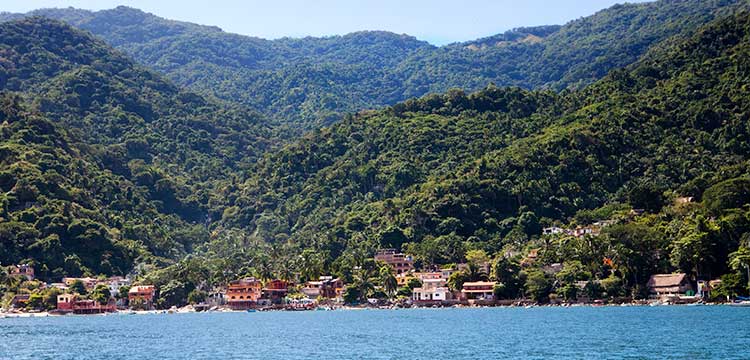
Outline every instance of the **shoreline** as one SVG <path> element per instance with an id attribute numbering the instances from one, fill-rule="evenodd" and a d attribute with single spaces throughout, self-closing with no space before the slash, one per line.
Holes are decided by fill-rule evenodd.
<path id="1" fill-rule="evenodd" d="M 732 303 L 705 303 L 683 304 L 660 304 L 656 305 L 646 304 L 625 304 L 606 304 L 602 305 L 594 304 L 578 304 L 552 305 L 548 304 L 526 305 L 500 305 L 496 306 L 476 305 L 441 306 L 384 307 L 352 306 L 344 306 L 332 309 L 289 310 L 285 309 L 256 309 L 250 312 L 295 312 L 334 311 L 358 311 L 369 310 L 384 311 L 407 310 L 416 310 L 473 309 L 498 308 L 530 309 L 535 308 L 600 308 L 623 307 L 701 307 L 726 306 L 732 307 Z M 248 313 L 248 310 L 236 310 L 224 309 L 212 311 L 199 311 L 184 309 L 178 309 L 176 310 L 162 310 L 132 311 L 128 310 L 96 314 L 56 314 L 49 312 L 28 313 L 24 312 L 0 312 L 0 319 L 27 318 L 66 317 L 127 316 L 134 315 L 164 315 L 195 314 L 202 313 L 206 314 L 227 313 Z"/>

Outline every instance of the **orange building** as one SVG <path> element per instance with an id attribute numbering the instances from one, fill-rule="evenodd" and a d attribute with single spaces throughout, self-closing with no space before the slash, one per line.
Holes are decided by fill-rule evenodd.
<path id="1" fill-rule="evenodd" d="M 254 307 L 257 303 L 261 296 L 261 282 L 254 278 L 247 278 L 230 282 L 227 288 L 225 298 L 230 308 L 237 310 L 248 309 Z"/>
<path id="2" fill-rule="evenodd" d="M 155 287 L 152 285 L 143 285 L 139 286 L 135 286 L 131 287 L 128 293 L 128 300 L 131 305 L 135 302 L 143 302 L 144 308 L 149 309 L 153 308 L 153 302 L 155 294 Z"/>

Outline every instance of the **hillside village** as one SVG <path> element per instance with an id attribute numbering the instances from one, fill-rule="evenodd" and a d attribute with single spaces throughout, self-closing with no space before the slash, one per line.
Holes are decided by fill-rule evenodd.
<path id="1" fill-rule="evenodd" d="M 626 304 L 639 305 L 686 304 L 729 301 L 720 279 L 693 281 L 686 273 L 652 274 L 647 283 L 648 295 L 641 298 L 629 296 L 615 296 L 610 289 L 619 285 L 607 280 L 585 280 L 572 274 L 571 264 L 556 263 L 540 266 L 540 249 L 534 248 L 524 254 L 504 254 L 521 260 L 517 263 L 522 270 L 536 267 L 546 276 L 555 280 L 553 284 L 548 284 L 547 297 L 533 293 L 533 280 L 526 279 L 526 291 L 522 297 L 509 298 L 506 284 L 501 281 L 503 269 L 498 268 L 509 259 L 490 259 L 482 251 L 467 255 L 471 262 L 441 267 L 417 268 L 413 257 L 393 249 L 379 249 L 368 263 L 376 267 L 378 274 L 372 278 L 358 278 L 354 283 L 346 283 L 341 278 L 330 275 L 321 276 L 317 279 L 303 282 L 278 279 L 240 278 L 212 288 L 210 292 L 189 294 L 184 307 L 166 307 L 158 288 L 127 277 L 63 277 L 60 282 L 47 283 L 36 280 L 33 265 L 20 264 L 7 267 L 6 285 L 16 284 L 16 292 L 6 293 L 3 298 L 4 313 L 47 313 L 55 315 L 77 314 L 84 315 L 119 312 L 154 311 L 228 311 L 333 309 L 352 306 L 365 307 L 435 307 L 478 306 L 583 305 Z M 573 229 L 554 227 L 544 229 L 544 237 L 557 237 L 592 238 L 598 236 L 602 228 L 614 224 L 612 219 Z M 612 266 L 611 260 L 604 258 L 603 262 Z M 573 281 L 569 285 L 564 283 L 572 277 Z M 372 271 L 359 268 L 361 272 Z"/>

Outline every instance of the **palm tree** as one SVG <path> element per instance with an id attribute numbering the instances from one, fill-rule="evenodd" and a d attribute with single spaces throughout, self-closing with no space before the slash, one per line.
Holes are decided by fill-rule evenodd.
<path id="1" fill-rule="evenodd" d="M 360 301 L 365 302 L 367 301 L 367 296 L 375 289 L 375 285 L 372 280 L 374 274 L 374 270 L 370 268 L 362 268 L 355 271 L 354 281 L 354 285 L 358 288 L 360 295 Z"/>
<path id="2" fill-rule="evenodd" d="M 299 256 L 299 260 L 300 274 L 303 281 L 316 280 L 320 275 L 322 266 L 322 262 L 319 254 L 314 251 L 310 249 L 305 249 Z"/>
<path id="3" fill-rule="evenodd" d="M 487 274 L 484 271 L 478 264 L 468 263 L 467 267 L 465 271 L 467 280 L 470 282 L 481 281 L 486 281 L 488 278 Z"/>
<path id="4" fill-rule="evenodd" d="M 393 274 L 392 270 L 389 266 L 381 267 L 380 272 L 382 283 L 383 288 L 385 292 L 389 298 L 393 298 L 393 296 L 397 291 L 398 284 L 396 278 Z"/>
<path id="5" fill-rule="evenodd" d="M 742 246 L 737 251 L 730 254 L 730 261 L 729 265 L 735 270 L 739 271 L 743 268 L 746 270 L 748 278 L 748 289 L 750 289 L 750 248 Z"/>
<path id="6" fill-rule="evenodd" d="M 6 268 L 0 264 L 0 285 L 6 285 L 8 278 L 8 272 Z"/>

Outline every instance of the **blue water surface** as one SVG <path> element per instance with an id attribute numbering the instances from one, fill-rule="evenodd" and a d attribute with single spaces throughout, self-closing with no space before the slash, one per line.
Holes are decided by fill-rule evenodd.
<path id="1" fill-rule="evenodd" d="M 724 306 L 706 306 L 700 307 L 672 306 L 668 307 L 624 307 L 431 309 L 236 313 L 208 313 L 140 315 L 81 316 L 0 319 L 0 359 L 277 359 L 496 359 L 500 358 L 535 359 L 750 359 L 750 309 Z"/>

